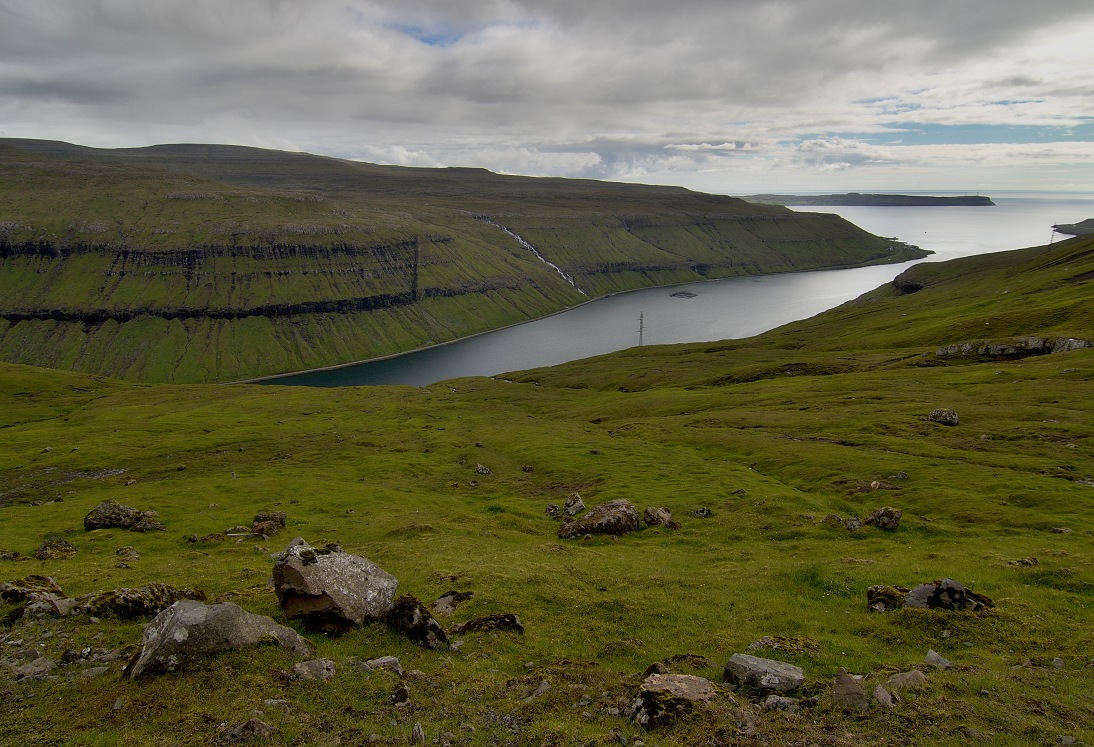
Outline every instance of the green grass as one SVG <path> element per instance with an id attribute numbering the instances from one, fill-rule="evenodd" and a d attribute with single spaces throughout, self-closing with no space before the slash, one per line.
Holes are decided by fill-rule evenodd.
<path id="1" fill-rule="evenodd" d="M 618 734 L 650 744 L 966 744 L 961 726 L 978 730 L 992 744 L 1056 743 L 1062 735 L 1094 740 L 1089 660 L 1093 647 L 1094 349 L 1008 360 L 936 357 L 940 345 L 982 338 L 985 318 L 1004 335 L 1094 336 L 1087 283 L 1072 280 L 1091 269 L 1093 240 L 914 269 L 925 288 L 912 296 L 880 290 L 860 301 L 747 341 L 643 348 L 551 369 L 412 387 L 317 389 L 244 386 L 151 386 L 22 366 L 0 366 L 0 546 L 29 555 L 46 536 L 64 535 L 78 547 L 75 560 L 2 562 L 0 579 L 51 574 L 71 596 L 158 581 L 226 595 L 251 611 L 281 619 L 274 594 L 265 588 L 273 552 L 297 534 L 314 543 L 333 541 L 378 563 L 427 604 L 451 588 L 475 593 L 444 626 L 484 614 L 515 612 L 526 625 L 526 634 L 469 634 L 455 652 L 426 652 L 375 623 L 338 638 L 307 634 L 338 671 L 332 683 L 295 683 L 284 677 L 294 659 L 268 649 L 221 655 L 182 672 L 131 684 L 118 668 L 87 680 L 67 666 L 50 682 L 15 683 L 1 676 L 0 741 L 24 744 L 207 744 L 257 711 L 278 729 L 273 744 L 356 744 L 373 734 L 403 743 L 415 722 L 456 744 L 618 745 Z M 752 712 L 746 698 L 724 694 L 715 705 L 667 729 L 648 734 L 614 712 L 630 704 L 648 664 L 682 652 L 706 656 L 711 666 L 689 671 L 719 681 L 725 660 L 764 635 L 798 638 L 801 650 L 760 653 L 801 665 L 819 705 L 795 718 Z M 617 540 L 560 541 L 543 509 L 577 491 L 588 505 L 617 498 L 672 510 L 681 530 L 645 529 Z M 874 584 L 910 585 L 952 577 L 996 600 L 995 610 L 975 615 L 906 610 L 884 614 L 866 612 L 865 589 Z M 38 645 L 51 657 L 86 646 L 131 649 L 140 639 L 141 625 L 76 618 L 0 628 L 0 637 Z M 866 676 L 869 689 L 895 671 L 925 667 L 929 686 L 892 710 L 853 718 L 830 708 L 830 680 L 839 666 Z M 82 516 L 106 498 L 158 513 L 168 532 L 82 531 Z M 186 543 L 187 536 L 221 531 L 271 507 L 288 512 L 288 530 L 268 542 Z M 904 509 L 899 530 L 850 532 L 824 523 L 826 513 L 864 516 L 883 504 Z M 423 674 L 410 677 L 411 709 L 391 706 L 394 675 L 356 668 L 352 662 L 388 654 Z M 962 422 L 952 429 L 925 420 L 940 405 L 957 410 Z M 944 674 L 921 663 L 931 647 L 956 663 Z M 131 544 L 142 558 L 118 569 L 115 549 Z M 553 686 L 543 698 L 524 702 L 544 679 Z M 1034 556 L 1031 568 L 1008 564 Z"/>

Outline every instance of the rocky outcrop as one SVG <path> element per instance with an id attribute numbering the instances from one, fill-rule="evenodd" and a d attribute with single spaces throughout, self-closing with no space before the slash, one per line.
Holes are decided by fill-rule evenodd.
<path id="1" fill-rule="evenodd" d="M 902 510 L 890 507 L 883 507 L 875 510 L 865 519 L 864 523 L 888 531 L 895 531 L 899 526 L 902 515 Z"/>
<path id="2" fill-rule="evenodd" d="M 42 594 L 49 594 L 62 595 L 62 589 L 53 578 L 35 574 L 16 581 L 0 583 L 0 600 L 12 603 L 17 603 L 31 600 Z"/>
<path id="3" fill-rule="evenodd" d="M 995 606 L 992 600 L 985 595 L 974 591 L 951 579 L 942 580 L 921 584 L 911 589 L 899 586 L 878 585 L 867 588 L 867 606 L 869 610 L 877 612 L 891 611 L 903 607 L 952 611 L 967 611 L 978 612 Z"/>
<path id="4" fill-rule="evenodd" d="M 39 560 L 48 560 L 67 559 L 76 555 L 76 547 L 70 542 L 61 538 L 51 538 L 42 542 L 35 552 L 34 557 Z"/>
<path id="5" fill-rule="evenodd" d="M 100 617 L 112 617 L 123 620 L 129 620 L 157 615 L 178 601 L 183 600 L 205 601 L 206 596 L 203 592 L 187 588 L 180 589 L 163 583 L 155 583 L 135 588 L 121 588 L 100 592 L 79 598 L 77 611 Z"/>
<path id="6" fill-rule="evenodd" d="M 670 509 L 659 507 L 647 507 L 643 514 L 643 519 L 647 527 L 651 527 L 662 526 L 671 529 L 676 529 L 680 528 L 679 523 L 673 520 Z"/>
<path id="7" fill-rule="evenodd" d="M 635 723 L 648 727 L 669 725 L 690 712 L 700 703 L 708 703 L 716 694 L 716 689 L 713 683 L 699 676 L 676 674 L 652 674 L 644 680 L 632 708 L 632 718 Z"/>
<path id="8" fill-rule="evenodd" d="M 264 511 L 256 514 L 252 521 L 251 530 L 253 534 L 268 537 L 273 535 L 286 528 L 287 514 L 283 511 Z"/>
<path id="9" fill-rule="evenodd" d="M 306 656 L 312 652 L 312 646 L 293 630 L 277 624 L 269 618 L 250 613 L 231 603 L 208 605 L 193 600 L 181 600 L 161 613 L 146 627 L 140 648 L 125 669 L 125 676 L 132 680 L 155 672 L 171 671 L 213 654 L 260 644 L 276 644 L 300 656 Z"/>
<path id="10" fill-rule="evenodd" d="M 743 654 L 734 654 L 727 663 L 724 670 L 725 681 L 737 687 L 743 687 L 757 690 L 787 693 L 799 689 L 804 683 L 804 673 L 799 667 L 779 661 L 761 658 Z"/>
<path id="11" fill-rule="evenodd" d="M 558 537 L 563 538 L 574 538 L 589 534 L 605 534 L 619 536 L 638 530 L 639 518 L 636 508 L 629 500 L 619 499 L 596 505 L 580 518 L 565 523 L 558 529 Z"/>
<path id="12" fill-rule="evenodd" d="M 118 528 L 129 529 L 140 532 L 155 531 L 161 531 L 167 528 L 153 518 L 157 515 L 155 511 L 144 511 L 120 504 L 111 499 L 102 502 L 84 517 L 84 526 L 87 531 L 110 528 Z"/>
<path id="13" fill-rule="evenodd" d="M 1020 337 L 999 341 L 982 341 L 955 343 L 938 348 L 935 352 L 937 357 L 960 356 L 979 356 L 993 358 L 1020 359 L 1027 357 L 1072 351 L 1091 347 L 1093 343 L 1089 340 L 1077 338 L 1060 338 Z"/>
<path id="14" fill-rule="evenodd" d="M 364 558 L 343 552 L 337 548 L 314 548 L 298 538 L 283 552 L 273 568 L 274 590 L 288 619 L 299 619 L 312 628 L 334 631 L 360 625 L 367 620 L 383 619 L 392 607 L 398 581 L 376 564 Z"/>
<path id="15" fill-rule="evenodd" d="M 938 408 L 933 410 L 928 414 L 927 418 L 930 422 L 934 422 L 946 426 L 957 426 L 959 422 L 959 418 L 956 412 L 950 409 Z"/>

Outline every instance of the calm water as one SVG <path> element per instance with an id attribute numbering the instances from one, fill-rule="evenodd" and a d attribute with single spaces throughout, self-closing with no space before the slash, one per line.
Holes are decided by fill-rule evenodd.
<path id="1" fill-rule="evenodd" d="M 636 291 L 601 299 L 564 313 L 446 345 L 385 360 L 281 378 L 267 382 L 280 385 L 334 386 L 393 384 L 423 386 L 441 380 L 473 375 L 492 376 L 503 372 L 552 365 L 639 345 L 640 316 L 643 344 L 710 341 L 751 336 L 792 321 L 807 318 L 888 282 L 914 262 L 899 265 L 739 278 Z M 799 210 L 835 212 L 874 234 L 898 239 L 937 252 L 926 261 L 942 261 L 958 257 L 1046 244 L 1052 240 L 1052 223 L 1074 223 L 1094 216 L 1094 197 L 1068 196 L 1052 197 L 993 197 L 997 207 L 808 207 Z M 696 294 L 691 299 L 672 296 L 680 291 Z"/>

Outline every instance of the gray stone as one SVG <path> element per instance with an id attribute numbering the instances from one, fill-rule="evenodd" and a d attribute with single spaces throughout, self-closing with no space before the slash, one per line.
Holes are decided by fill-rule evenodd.
<path id="1" fill-rule="evenodd" d="M 981 611 L 994 606 L 992 600 L 986 596 L 972 591 L 952 579 L 944 578 L 939 581 L 917 585 L 905 596 L 904 605 L 913 608 L 946 610 L 953 611 Z"/>
<path id="2" fill-rule="evenodd" d="M 198 658 L 229 650 L 265 643 L 280 645 L 298 655 L 305 656 L 312 652 L 312 646 L 291 629 L 277 624 L 270 618 L 250 613 L 231 603 L 208 605 L 192 600 L 180 600 L 159 614 L 145 629 L 140 649 L 126 667 L 125 676 L 133 680 L 147 673 L 173 670 Z"/>
<path id="3" fill-rule="evenodd" d="M 433 649 L 448 648 L 448 639 L 445 631 L 416 597 L 408 594 L 400 597 L 388 612 L 385 619 L 389 627 L 401 633 L 420 646 Z"/>
<path id="4" fill-rule="evenodd" d="M 361 625 L 365 620 L 382 619 L 391 609 L 399 581 L 369 560 L 331 548 L 313 548 L 302 540 L 293 540 L 273 568 L 274 589 L 287 618 L 303 620 L 309 627 L 334 631 Z"/>
<path id="5" fill-rule="evenodd" d="M 41 543 L 34 554 L 35 559 L 46 560 L 66 559 L 75 556 L 76 552 L 75 546 L 70 542 L 64 539 L 58 538 L 50 538 Z"/>
<path id="6" fill-rule="evenodd" d="M 671 513 L 668 509 L 659 507 L 647 507 L 643 514 L 643 520 L 648 527 L 653 527 L 660 526 L 669 527 L 673 522 Z"/>
<path id="7" fill-rule="evenodd" d="M 874 700 L 880 705 L 886 708 L 891 708 L 895 707 L 895 702 L 892 695 L 881 685 L 877 685 L 874 690 L 873 693 Z"/>
<path id="8" fill-rule="evenodd" d="M 932 649 L 930 649 L 925 658 L 925 662 L 941 669 L 948 669 L 952 667 L 952 663 Z"/>
<path id="9" fill-rule="evenodd" d="M 551 689 L 551 685 L 547 680 L 543 680 L 534 692 L 532 692 L 528 697 L 524 698 L 524 703 L 530 703 L 546 694 Z"/>
<path id="10" fill-rule="evenodd" d="M 251 718 L 246 722 L 235 727 L 228 732 L 222 742 L 228 744 L 238 742 L 257 740 L 267 740 L 273 736 L 276 732 L 276 728 L 264 722 L 257 718 Z"/>
<path id="11" fill-rule="evenodd" d="M 443 615 L 447 616 L 453 614 L 457 606 L 473 598 L 473 592 L 448 591 L 436 600 L 432 606 L 432 612 L 437 615 Z"/>
<path id="12" fill-rule="evenodd" d="M 12 672 L 16 680 L 31 679 L 41 679 L 45 677 L 56 668 L 57 664 L 53 660 L 40 656 L 30 663 L 12 668 Z"/>
<path id="13" fill-rule="evenodd" d="M 893 531 L 898 528 L 902 515 L 902 510 L 890 507 L 884 507 L 874 510 L 865 521 L 866 524 L 888 531 Z"/>
<path id="14" fill-rule="evenodd" d="M 558 531 L 559 538 L 571 538 L 580 537 L 586 534 L 605 534 L 619 536 L 638 530 L 639 520 L 637 510 L 631 502 L 625 499 L 618 499 L 594 506 L 582 517 L 563 524 Z"/>
<path id="15" fill-rule="evenodd" d="M 746 687 L 784 693 L 793 691 L 804 685 L 804 673 L 799 667 L 782 662 L 743 654 L 734 654 L 725 666 L 724 676 L 726 681 L 738 687 Z"/>
<path id="16" fill-rule="evenodd" d="M 579 495 L 575 493 L 570 496 L 566 501 L 564 505 L 564 510 L 567 516 L 573 517 L 587 508 Z"/>
<path id="17" fill-rule="evenodd" d="M 369 669 L 379 669 L 383 668 L 393 671 L 400 676 L 404 676 L 404 671 L 398 658 L 393 656 L 386 656 L 368 660 L 364 662 L 364 666 Z"/>
<path id="18" fill-rule="evenodd" d="M 707 703 L 717 694 L 714 684 L 706 679 L 692 675 L 670 674 L 652 674 L 644 680 L 632 708 L 634 723 L 648 727 L 669 725 L 682 716 L 692 711 L 697 703 Z"/>
<path id="19" fill-rule="evenodd" d="M 412 729 L 410 742 L 413 744 L 426 744 L 426 738 L 423 727 L 420 722 L 416 722 Z"/>
<path id="20" fill-rule="evenodd" d="M 798 712 L 800 703 L 799 699 L 771 694 L 762 702 L 762 711 L 777 711 L 792 715 Z"/>
<path id="21" fill-rule="evenodd" d="M 833 681 L 833 707 L 839 710 L 862 712 L 869 710 L 869 703 L 865 692 L 855 679 L 842 667 L 840 667 Z"/>
<path id="22" fill-rule="evenodd" d="M 846 529 L 851 532 L 856 532 L 861 530 L 862 526 L 862 523 L 857 517 L 853 516 L 847 519 L 844 523 Z"/>
<path id="23" fill-rule="evenodd" d="M 491 469 L 481 464 L 476 464 L 476 473 L 482 476 L 488 476 L 492 475 Z"/>
<path id="24" fill-rule="evenodd" d="M 19 580 L 0 583 L 0 600 L 16 603 L 30 601 L 42 594 L 50 594 L 62 596 L 63 592 L 61 588 L 52 577 L 33 574 Z"/>
<path id="25" fill-rule="evenodd" d="M 956 426 L 959 422 L 959 418 L 956 412 L 952 410 L 943 408 L 938 408 L 930 412 L 927 420 L 947 426 Z"/>
<path id="26" fill-rule="evenodd" d="M 889 677 L 885 684 L 885 688 L 890 692 L 895 692 L 901 689 L 906 688 L 915 690 L 924 687 L 927 683 L 927 679 L 923 672 L 916 670 L 912 670 L 908 672 L 895 674 Z"/>
<path id="27" fill-rule="evenodd" d="M 324 681 L 333 679 L 335 672 L 334 661 L 323 659 L 295 663 L 292 670 L 295 675 L 301 679 L 306 680 L 320 680 Z"/>
<path id="28" fill-rule="evenodd" d="M 108 528 L 115 528 L 132 529 L 143 521 L 152 521 L 152 517 L 156 516 L 156 511 L 144 511 L 120 504 L 111 499 L 109 499 L 100 503 L 85 516 L 83 523 L 86 531 Z"/>

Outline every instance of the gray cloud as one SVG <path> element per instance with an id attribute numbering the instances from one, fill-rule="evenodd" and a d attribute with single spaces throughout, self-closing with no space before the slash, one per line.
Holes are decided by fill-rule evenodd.
<path id="1" fill-rule="evenodd" d="M 1039 5 L 1023 0 L 923 0 L 913 3 L 890 0 L 652 0 L 310 0 L 306 4 L 289 0 L 80 0 L 0 0 L 0 135 L 70 139 L 103 146 L 209 140 L 290 148 L 411 165 L 479 165 L 516 172 L 688 182 L 693 174 L 723 174 L 725 191 L 736 191 L 740 179 L 814 176 L 820 185 L 836 171 L 883 170 L 916 158 L 912 152 L 880 155 L 848 136 L 907 123 L 1072 126 L 1093 120 L 1088 76 L 1094 60 L 1088 44 L 1066 42 L 1094 33 L 1094 9 L 1087 0 L 1061 0 Z"/>

